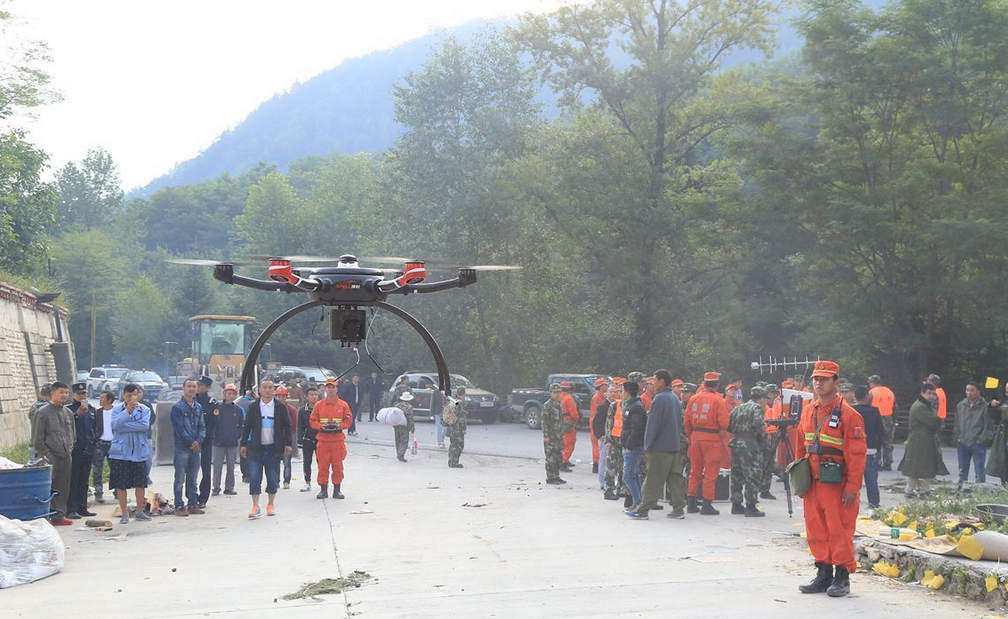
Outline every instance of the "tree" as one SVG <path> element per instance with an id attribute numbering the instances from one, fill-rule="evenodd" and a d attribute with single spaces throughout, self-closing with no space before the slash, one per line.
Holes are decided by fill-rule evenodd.
<path id="1" fill-rule="evenodd" d="M 47 47 L 43 42 L 25 39 L 12 33 L 18 21 L 9 11 L 0 10 L 0 49 L 0 53 L 6 60 L 0 64 L 0 120 L 6 120 L 19 113 L 27 113 L 33 108 L 59 99 L 58 94 L 49 87 L 50 77 L 44 67 L 51 59 Z"/>
<path id="2" fill-rule="evenodd" d="M 56 173 L 56 188 L 59 198 L 57 218 L 61 229 L 89 229 L 112 225 L 123 213 L 123 195 L 117 169 L 109 153 L 102 149 L 91 149 L 79 164 L 69 162 Z"/>
<path id="3" fill-rule="evenodd" d="M 118 357 L 131 368 L 150 367 L 152 360 L 160 360 L 163 355 L 164 334 L 169 325 L 169 305 L 161 289 L 145 276 L 140 276 L 133 279 L 126 285 L 119 288 L 112 297 L 113 303 L 108 329 Z"/>
<path id="4" fill-rule="evenodd" d="M 29 274 L 39 269 L 47 251 L 47 234 L 55 223 L 55 196 L 51 186 L 42 180 L 41 176 L 46 164 L 47 155 L 24 140 L 24 135 L 21 131 L 15 130 L 9 133 L 0 135 L 0 268 L 16 274 Z"/>
<path id="5" fill-rule="evenodd" d="M 552 206 L 555 219 L 576 238 L 601 237 L 591 250 L 600 275 L 615 287 L 624 318 L 632 322 L 632 353 L 639 363 L 664 359 L 667 339 L 660 334 L 684 309 L 674 305 L 682 281 L 695 281 L 686 291 L 708 288 L 699 278 L 713 276 L 715 286 L 730 265 L 705 261 L 696 269 L 693 260 L 706 249 L 689 244 L 692 218 L 699 203 L 718 208 L 721 190 L 736 191 L 739 183 L 730 166 L 706 150 L 710 139 L 737 123 L 729 102 L 713 79 L 726 53 L 741 46 L 769 50 L 773 40 L 769 23 L 774 3 L 758 0 L 691 0 L 683 4 L 668 0 L 598 0 L 587 5 L 571 5 L 548 15 L 526 15 L 514 35 L 524 49 L 532 55 L 543 79 L 562 94 L 562 104 L 579 116 L 569 132 L 567 145 L 557 150 L 557 172 L 571 179 L 560 192 L 566 199 Z M 724 185 L 735 176 L 734 187 Z M 717 223 L 717 216 L 704 218 Z"/>

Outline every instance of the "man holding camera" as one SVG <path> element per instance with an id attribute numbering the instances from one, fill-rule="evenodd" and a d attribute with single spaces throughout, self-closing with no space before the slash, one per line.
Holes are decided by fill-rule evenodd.
<path id="1" fill-rule="evenodd" d="M 811 483 L 803 496 L 805 521 L 808 544 L 818 570 L 816 578 L 810 583 L 799 587 L 802 593 L 826 593 L 832 597 L 846 596 L 850 591 L 849 574 L 856 570 L 853 538 L 859 507 L 859 496 L 866 460 L 866 436 L 863 419 L 839 394 L 839 365 L 830 361 L 816 361 L 812 375 L 815 399 L 805 402 L 798 428 L 800 440 L 796 446 L 796 459 L 807 457 Z"/>

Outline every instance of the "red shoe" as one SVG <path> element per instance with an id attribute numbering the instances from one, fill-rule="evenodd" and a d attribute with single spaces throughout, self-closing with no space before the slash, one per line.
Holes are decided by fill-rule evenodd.
<path id="1" fill-rule="evenodd" d="M 268 504 L 266 514 L 267 512 L 267 516 L 275 516 L 275 510 L 274 505 L 270 504 Z"/>
<path id="2" fill-rule="evenodd" d="M 50 523 L 54 526 L 69 526 L 73 524 L 73 521 L 63 516 L 62 515 L 59 519 L 53 520 Z"/>

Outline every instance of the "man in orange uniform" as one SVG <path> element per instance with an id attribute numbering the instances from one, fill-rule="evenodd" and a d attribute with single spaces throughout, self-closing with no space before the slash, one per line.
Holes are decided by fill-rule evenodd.
<path id="1" fill-rule="evenodd" d="M 686 403 L 684 399 L 683 389 L 684 381 L 678 378 L 674 378 L 670 384 L 670 388 L 673 393 L 680 401 L 684 410 Z"/>
<path id="2" fill-rule="evenodd" d="M 654 376 L 647 376 L 644 380 L 642 385 L 639 390 L 640 396 L 646 412 L 650 412 L 655 393 L 655 380 Z"/>
<path id="3" fill-rule="evenodd" d="M 803 497 L 805 522 L 808 544 L 818 570 L 816 578 L 811 583 L 798 587 L 802 593 L 826 593 L 832 597 L 844 597 L 850 592 L 849 574 L 856 570 L 853 539 L 859 507 L 859 494 L 866 462 L 866 437 L 863 418 L 838 393 L 839 365 L 830 361 L 816 361 L 812 375 L 815 399 L 805 402 L 798 428 L 802 437 L 797 446 L 796 458 L 808 457 L 812 479 L 810 487 Z"/>
<path id="4" fill-rule="evenodd" d="M 945 390 L 941 386 L 941 379 L 939 375 L 933 373 L 928 376 L 927 382 L 934 384 L 936 387 L 936 393 L 938 400 L 937 416 L 941 419 L 946 419 L 947 415 L 947 398 Z"/>
<path id="5" fill-rule="evenodd" d="M 598 474 L 600 452 L 598 440 L 591 429 L 591 425 L 596 415 L 598 406 L 606 399 L 606 394 L 609 384 L 605 378 L 598 378 L 592 383 L 596 390 L 590 401 L 589 434 L 592 447 L 593 466 L 592 471 L 594 474 Z"/>
<path id="6" fill-rule="evenodd" d="M 309 425 L 317 431 L 316 442 L 316 455 L 318 463 L 318 473 L 317 480 L 321 488 L 317 498 L 323 499 L 328 497 L 328 485 L 331 467 L 332 471 L 331 476 L 334 487 L 333 498 L 338 499 L 345 498 L 341 491 L 341 484 L 344 476 L 343 463 L 347 453 L 344 432 L 353 424 L 353 415 L 348 404 L 338 397 L 338 383 L 336 378 L 330 378 L 325 381 L 325 398 L 316 402 L 309 419 Z"/>
<path id="7" fill-rule="evenodd" d="M 712 504 L 723 454 L 721 433 L 727 430 L 729 419 L 729 411 L 726 406 L 726 400 L 716 391 L 720 381 L 720 374 L 716 372 L 705 372 L 703 389 L 690 399 L 684 419 L 684 429 L 689 439 L 689 449 L 688 453 L 691 467 L 687 491 L 687 512 L 705 515 L 718 515 L 719 511 L 714 508 Z M 703 480 L 703 503 L 701 508 L 697 508 L 697 495 L 701 480 Z"/>
<path id="8" fill-rule="evenodd" d="M 874 374 L 868 378 L 869 385 L 870 405 L 878 408 L 881 416 L 884 431 L 880 470 L 890 471 L 892 466 L 893 454 L 894 426 L 894 419 L 893 414 L 895 406 L 895 395 L 890 389 L 882 384 L 880 376 Z"/>
<path id="9" fill-rule="evenodd" d="M 572 465 L 570 459 L 573 453 L 576 441 L 576 427 L 579 420 L 579 412 L 577 403 L 575 399 L 571 394 L 573 386 L 570 382 L 565 381 L 561 383 L 562 394 L 561 397 L 561 404 L 563 415 L 563 445 L 561 470 L 569 472 L 572 471 Z"/>

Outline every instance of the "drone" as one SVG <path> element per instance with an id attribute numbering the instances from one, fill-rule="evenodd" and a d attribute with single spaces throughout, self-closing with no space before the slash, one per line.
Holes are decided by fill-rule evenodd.
<path id="1" fill-rule="evenodd" d="M 307 294 L 310 300 L 292 308 L 275 319 L 257 338 L 250 351 L 241 374 L 241 394 L 251 388 L 255 381 L 255 369 L 259 355 L 268 340 L 279 327 L 295 316 L 312 308 L 323 307 L 329 312 L 330 339 L 355 349 L 367 338 L 368 322 L 365 308 L 370 307 L 383 309 L 405 320 L 423 338 L 434 358 L 439 376 L 439 390 L 451 397 L 450 376 L 447 363 L 434 337 L 416 318 L 404 310 L 387 302 L 389 295 L 429 293 L 464 287 L 476 283 L 478 271 L 500 271 L 519 270 L 520 266 L 496 265 L 450 266 L 459 272 L 456 278 L 426 283 L 428 267 L 446 267 L 450 265 L 411 258 L 395 257 L 363 257 L 364 262 L 402 265 L 401 268 L 363 268 L 354 254 L 344 254 L 336 258 L 317 256 L 252 256 L 245 260 L 212 260 L 179 258 L 167 259 L 170 263 L 213 267 L 213 277 L 221 282 L 266 291 Z M 263 263 L 268 265 L 266 281 L 235 274 L 235 266 Z M 336 266 L 294 266 L 333 262 Z"/>

